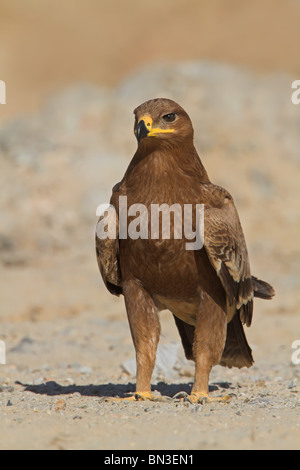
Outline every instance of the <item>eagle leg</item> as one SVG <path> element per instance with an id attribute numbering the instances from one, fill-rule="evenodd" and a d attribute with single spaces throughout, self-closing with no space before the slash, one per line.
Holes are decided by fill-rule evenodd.
<path id="1" fill-rule="evenodd" d="M 136 384 L 136 396 L 142 399 L 150 399 L 151 393 L 151 378 L 155 364 L 156 354 L 157 347 L 160 335 L 160 323 L 156 308 L 152 298 L 146 290 L 135 280 L 123 281 L 123 290 L 127 314 L 133 341 L 136 353 L 137 373 Z"/>
<path id="2" fill-rule="evenodd" d="M 193 354 L 195 362 L 195 378 L 190 397 L 189 398 L 192 402 L 201 401 L 205 398 L 207 400 L 212 400 L 209 396 L 209 377 L 212 367 L 219 363 L 225 345 L 226 337 L 227 321 L 226 314 L 222 308 L 206 293 L 202 292 L 198 312 L 196 319 L 193 349 Z"/>

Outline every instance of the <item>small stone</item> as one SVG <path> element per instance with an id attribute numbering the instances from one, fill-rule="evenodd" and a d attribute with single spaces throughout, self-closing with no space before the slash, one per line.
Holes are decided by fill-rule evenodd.
<path id="1" fill-rule="evenodd" d="M 54 407 L 55 409 L 55 411 L 60 411 L 65 409 L 66 407 L 66 401 L 64 399 L 61 399 L 57 400 Z"/>
<path id="2" fill-rule="evenodd" d="M 202 408 L 201 405 L 195 405 L 191 408 L 191 412 L 193 413 L 198 412 L 203 410 L 203 406 Z"/>
<path id="3" fill-rule="evenodd" d="M 171 398 L 174 400 L 179 400 L 184 399 L 188 397 L 188 394 L 186 392 L 182 391 L 181 391 L 177 393 Z"/>
<path id="4" fill-rule="evenodd" d="M 40 378 L 35 379 L 33 383 L 35 385 L 40 385 L 44 383 L 45 381 L 43 377 L 38 377 Z"/>
<path id="5" fill-rule="evenodd" d="M 73 379 L 69 377 L 65 379 L 65 383 L 66 382 L 70 385 L 75 385 L 75 383 Z"/>
<path id="6" fill-rule="evenodd" d="M 266 383 L 265 384 L 265 380 L 257 380 L 256 383 L 257 386 L 260 387 L 265 387 Z"/>
<path id="7" fill-rule="evenodd" d="M 292 382 L 288 385 L 288 389 L 292 389 L 296 387 L 297 387 L 297 379 L 296 379 L 292 380 Z"/>
<path id="8" fill-rule="evenodd" d="M 0 393 L 3 392 L 7 392 L 12 393 L 14 391 L 14 387 L 6 385 L 1 385 L 0 388 Z"/>
<path id="9" fill-rule="evenodd" d="M 88 366 L 81 366 L 78 368 L 78 372 L 84 374 L 91 374 L 92 372 L 92 368 Z"/>

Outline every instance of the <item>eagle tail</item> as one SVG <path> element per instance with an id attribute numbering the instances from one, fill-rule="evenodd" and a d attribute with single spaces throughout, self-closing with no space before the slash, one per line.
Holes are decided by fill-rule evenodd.
<path id="1" fill-rule="evenodd" d="M 243 367 L 251 367 L 254 362 L 251 349 L 247 341 L 242 323 L 238 314 L 235 314 L 231 322 L 227 324 L 227 334 L 226 341 L 221 360 L 220 365 L 231 368 L 234 367 L 242 368 Z"/>
<path id="2" fill-rule="evenodd" d="M 194 333 L 195 329 L 194 326 L 188 324 L 182 320 L 177 317 L 173 314 L 174 320 L 181 338 L 182 345 L 187 359 L 192 360 L 194 359 L 193 354 Z"/>
<path id="3" fill-rule="evenodd" d="M 254 362 L 251 349 L 247 342 L 242 323 L 238 314 L 235 314 L 231 322 L 227 324 L 227 334 L 226 341 L 221 360 L 220 365 L 231 368 L 234 367 L 248 367 L 252 366 Z M 174 315 L 173 316 L 180 335 L 186 358 L 190 360 L 194 360 L 193 353 L 194 332 L 195 330 L 194 326 L 188 324 Z"/>
<path id="4" fill-rule="evenodd" d="M 266 299 L 273 299 L 271 298 L 275 295 L 275 291 L 274 289 L 271 285 L 266 282 L 259 279 L 253 276 L 252 277 L 252 282 L 254 294 L 254 296 L 259 298 Z"/>

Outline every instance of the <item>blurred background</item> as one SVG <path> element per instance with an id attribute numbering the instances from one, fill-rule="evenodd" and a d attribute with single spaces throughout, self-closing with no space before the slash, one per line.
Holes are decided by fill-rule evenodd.
<path id="1" fill-rule="evenodd" d="M 247 240 L 253 273 L 274 284 L 278 295 L 273 302 L 257 302 L 258 313 L 299 313 L 300 290 L 299 211 L 300 107 L 291 103 L 291 82 L 300 78 L 300 0 L 209 0 L 110 0 L 26 0 L 0 0 L 0 79 L 6 82 L 6 105 L 0 105 L 0 259 L 1 263 L 0 322 L 39 321 L 93 315 L 125 318 L 123 302 L 110 296 L 104 289 L 97 267 L 94 252 L 94 231 L 97 205 L 108 201 L 112 186 L 121 179 L 136 147 L 133 131 L 133 109 L 145 100 L 161 96 L 177 100 L 189 113 L 194 124 L 197 148 L 213 182 L 224 186 L 232 193 L 237 205 Z"/>
<path id="2" fill-rule="evenodd" d="M 204 0 L 153 0 L 149 2 L 145 0 L 111 0 L 65 0 L 61 2 L 57 0 L 0 0 L 0 51 L 1 79 L 6 81 L 8 89 L 7 106 L 1 108 L 0 120 L 37 109 L 52 93 L 75 82 L 87 82 L 111 88 L 118 85 L 130 74 L 135 74 L 140 67 L 159 62 L 198 60 L 209 60 L 247 67 L 253 71 L 264 73 L 287 73 L 300 77 L 300 63 L 298 49 L 300 36 L 299 23 L 299 0 L 262 0 L 243 1 L 235 0 L 212 0 L 208 2 Z"/>

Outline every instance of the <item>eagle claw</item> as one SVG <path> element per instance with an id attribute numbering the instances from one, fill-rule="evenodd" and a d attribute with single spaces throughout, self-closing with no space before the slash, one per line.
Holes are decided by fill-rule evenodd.
<path id="1" fill-rule="evenodd" d="M 187 400 L 191 403 L 197 403 L 204 404 L 211 403 L 215 402 L 228 403 L 231 401 L 232 397 L 233 396 L 227 395 L 216 397 L 210 397 L 209 395 L 199 392 L 192 392 L 187 398 Z"/>
<path id="2" fill-rule="evenodd" d="M 184 392 L 185 391 L 181 391 L 177 393 L 171 398 L 174 400 L 186 399 L 188 397 L 188 393 Z"/>

